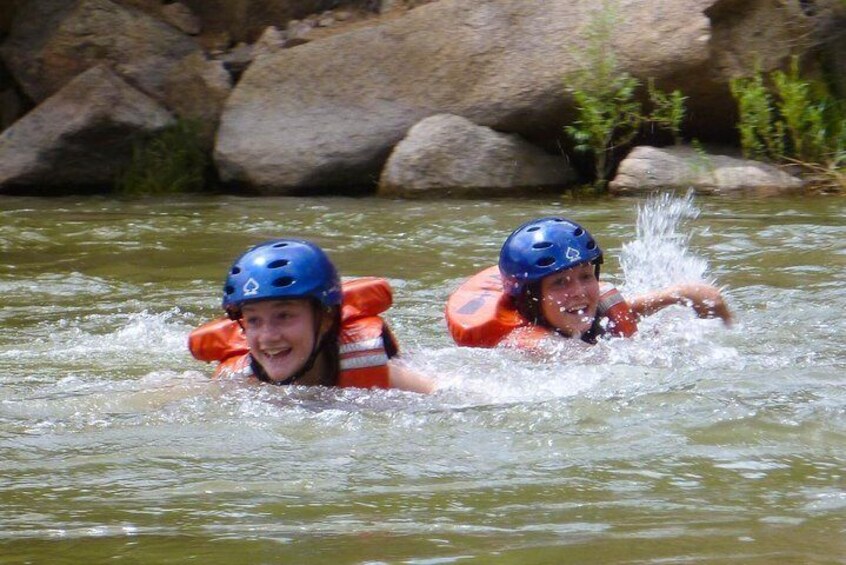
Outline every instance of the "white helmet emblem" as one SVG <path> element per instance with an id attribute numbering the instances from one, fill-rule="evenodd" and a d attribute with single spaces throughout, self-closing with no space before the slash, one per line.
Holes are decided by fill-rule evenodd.
<path id="1" fill-rule="evenodd" d="M 255 279 L 251 278 L 244 284 L 242 289 L 244 296 L 249 296 L 256 295 L 260 287 L 259 283 Z"/>
<path id="2" fill-rule="evenodd" d="M 571 261 L 575 261 L 581 258 L 581 254 L 578 250 L 568 246 L 567 250 L 565 255 L 567 259 Z"/>

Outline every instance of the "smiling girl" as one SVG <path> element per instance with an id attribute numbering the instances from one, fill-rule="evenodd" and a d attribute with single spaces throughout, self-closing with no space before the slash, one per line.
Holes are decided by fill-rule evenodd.
<path id="1" fill-rule="evenodd" d="M 447 320 L 452 337 L 461 346 L 492 347 L 501 343 L 530 347 L 539 339 L 554 335 L 595 343 L 602 335 L 631 336 L 637 331 L 637 320 L 674 304 L 689 306 L 702 318 L 720 318 L 729 325 L 732 316 L 718 289 L 705 283 L 681 284 L 633 298 L 628 303 L 614 287 L 600 284 L 600 267 L 603 261 L 603 252 L 588 231 L 578 224 L 563 218 L 552 217 L 533 220 L 519 227 L 506 240 L 501 249 L 499 264 L 472 277 L 450 296 L 447 306 Z"/>
<path id="2" fill-rule="evenodd" d="M 228 317 L 211 322 L 193 331 L 189 337 L 189 350 L 199 360 L 219 362 L 214 376 L 243 377 L 277 385 L 331 386 L 373 388 L 395 388 L 418 392 L 430 392 L 434 387 L 429 380 L 401 365 L 396 359 L 398 348 L 391 331 L 380 316 L 392 304 L 391 288 L 384 279 L 372 278 L 355 279 L 342 285 L 336 269 L 323 250 L 307 240 L 278 239 L 259 244 L 237 258 L 230 269 L 224 286 L 223 307 Z"/>

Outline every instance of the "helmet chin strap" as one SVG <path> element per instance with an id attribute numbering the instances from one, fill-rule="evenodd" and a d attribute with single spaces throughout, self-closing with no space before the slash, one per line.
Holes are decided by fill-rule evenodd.
<path id="1" fill-rule="evenodd" d="M 267 374 L 263 367 L 253 359 L 251 361 L 251 367 L 257 378 L 263 382 L 279 386 L 291 385 L 295 383 L 312 369 L 320 354 L 326 345 L 328 336 L 333 332 L 327 331 L 321 338 L 320 333 L 320 328 L 321 324 L 317 322 L 317 316 L 315 316 L 315 327 L 313 345 L 312 350 L 304 365 L 290 376 L 282 381 L 273 381 Z M 315 307 L 315 312 L 320 312 L 319 307 Z"/>

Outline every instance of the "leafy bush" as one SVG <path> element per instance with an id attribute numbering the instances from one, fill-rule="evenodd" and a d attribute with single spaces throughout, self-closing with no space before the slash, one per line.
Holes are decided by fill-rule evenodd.
<path id="1" fill-rule="evenodd" d="M 654 79 L 650 78 L 648 82 L 648 92 L 650 101 L 653 106 L 653 110 L 646 120 L 657 125 L 658 127 L 666 129 L 671 133 L 675 144 L 680 145 L 682 141 L 681 134 L 681 125 L 686 114 L 685 105 L 687 98 L 678 89 L 668 94 L 656 88 L 654 83 Z"/>
<path id="2" fill-rule="evenodd" d="M 202 191 L 206 182 L 206 174 L 210 163 L 209 156 L 201 141 L 199 124 L 195 121 L 183 119 L 153 135 L 134 144 L 132 158 L 128 167 L 118 175 L 115 184 L 116 190 L 121 194 L 135 196 L 146 196 Z"/>
<path id="3" fill-rule="evenodd" d="M 767 78 L 759 69 L 753 76 L 735 79 L 731 83 L 731 91 L 738 105 L 741 144 L 746 157 L 768 160 L 777 163 L 789 163 L 801 166 L 814 180 L 834 188 L 846 189 L 846 104 L 832 95 L 824 82 L 802 79 L 798 57 L 794 57 L 787 71 L 773 71 Z"/>
<path id="4" fill-rule="evenodd" d="M 684 102 L 687 98 L 679 91 L 666 94 L 655 87 L 654 80 L 649 80 L 648 95 L 653 108 L 651 113 L 646 114 L 636 96 L 641 84 L 639 80 L 619 68 L 612 44 L 612 36 L 617 19 L 616 8 L 610 0 L 605 0 L 600 8 L 594 12 L 586 34 L 587 46 L 576 54 L 582 59 L 580 68 L 565 77 L 567 88 L 575 103 L 577 117 L 572 124 L 564 126 L 565 131 L 574 141 L 576 151 L 592 154 L 594 161 L 594 171 L 597 184 L 603 187 L 612 169 L 611 157 L 615 149 L 629 144 L 637 135 L 647 122 L 670 131 L 676 144 L 681 142 L 681 124 L 685 115 Z"/>

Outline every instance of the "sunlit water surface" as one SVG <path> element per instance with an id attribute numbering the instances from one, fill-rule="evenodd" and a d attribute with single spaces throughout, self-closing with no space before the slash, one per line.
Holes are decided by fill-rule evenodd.
<path id="1" fill-rule="evenodd" d="M 146 202 L 97 199 L 0 199 L 0 294 L 0 563 L 459 563 L 846 563 L 846 353 L 844 349 L 846 226 L 843 199 L 716 200 L 681 197 L 647 200 L 550 200 L 424 203 L 362 199 L 185 199 Z M 209 380 L 210 368 L 192 359 L 185 348 L 189 329 L 219 314 L 220 286 L 231 259 L 251 244 L 280 235 L 312 238 L 327 249 L 345 276 L 383 275 L 395 286 L 395 304 L 388 316 L 410 365 L 434 377 L 441 389 L 430 397 L 391 391 L 280 388 Z M 463 278 L 495 262 L 500 244 L 513 228 L 532 217 L 566 214 L 589 227 L 607 253 L 602 275 L 630 294 L 685 280 L 706 280 L 722 286 L 738 321 L 732 329 L 673 307 L 644 322 L 638 337 L 586 347 L 562 340 L 541 359 L 506 350 L 459 349 L 450 343 L 443 315 L 446 298 Z"/>

